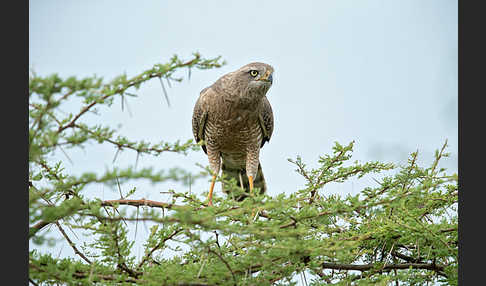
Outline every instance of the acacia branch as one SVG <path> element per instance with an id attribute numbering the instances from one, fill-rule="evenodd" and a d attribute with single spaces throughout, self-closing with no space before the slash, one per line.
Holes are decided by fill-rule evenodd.
<path id="1" fill-rule="evenodd" d="M 180 209 L 184 208 L 184 206 L 172 204 L 173 203 L 167 203 L 150 200 L 142 199 L 137 200 L 127 199 L 121 199 L 117 200 L 108 200 L 102 201 L 101 205 L 103 206 L 107 206 L 126 205 L 139 207 L 141 206 L 145 206 L 158 208 L 175 209 Z"/>
<path id="2" fill-rule="evenodd" d="M 55 223 L 59 230 L 65 238 L 71 247 L 73 248 L 74 252 L 87 262 L 89 264 L 93 263 L 83 254 L 83 253 L 79 251 L 75 245 L 71 240 L 67 234 L 65 232 L 58 221 L 55 222 Z"/>
<path id="3" fill-rule="evenodd" d="M 117 205 L 124 205 L 137 206 L 137 207 L 141 206 L 145 206 L 170 209 L 184 208 L 184 206 L 172 204 L 173 203 L 166 203 L 149 200 L 143 199 L 137 200 L 121 199 L 119 200 L 106 200 L 101 202 L 101 206 L 109 206 L 113 207 Z M 51 221 L 42 220 L 36 223 L 36 224 L 29 228 L 29 238 L 33 237 L 37 232 L 43 228 L 51 223 L 55 222 L 62 218 L 57 218 Z M 77 211 L 89 208 L 88 207 L 88 204 L 82 204 Z"/>
<path id="4" fill-rule="evenodd" d="M 91 261 L 80 251 L 79 251 L 75 245 L 66 233 L 59 222 L 55 220 L 55 223 L 61 233 L 67 241 L 77 255 L 78 255 L 83 259 L 89 264 L 91 264 Z M 45 200 L 48 204 L 52 206 L 53 204 L 50 200 L 44 197 L 33 184 L 29 182 L 30 186 L 38 193 L 39 193 L 40 197 Z M 56 173 L 52 172 L 50 168 L 42 162 L 41 161 L 42 166 L 47 169 L 49 173 L 53 174 L 58 180 L 59 178 Z M 41 225 L 40 225 L 40 226 L 44 227 Z"/>
<path id="5" fill-rule="evenodd" d="M 58 275 L 35 265 L 31 263 L 29 263 L 29 265 L 30 271 L 35 270 L 39 272 L 43 272 L 53 276 L 57 281 L 63 281 Z M 114 281 L 114 280 L 119 281 L 120 277 L 115 275 L 99 274 L 95 274 L 95 278 L 99 280 Z M 78 279 L 82 279 L 88 277 L 93 274 L 91 274 L 86 272 L 79 271 L 75 271 L 72 275 L 73 278 Z M 130 277 L 123 279 L 123 282 L 130 283 L 140 283 L 144 281 Z"/>
<path id="6" fill-rule="evenodd" d="M 237 285 L 237 281 L 234 273 L 232 269 L 228 263 L 221 255 L 214 251 L 208 246 L 208 252 L 215 254 L 219 259 L 223 262 L 230 272 L 234 281 L 234 285 L 236 286 Z"/>
<path id="7" fill-rule="evenodd" d="M 345 150 L 343 150 L 328 164 L 327 168 L 326 168 L 322 170 L 317 178 L 317 181 L 315 185 L 314 183 L 314 187 L 312 191 L 311 192 L 311 196 L 309 202 L 311 205 L 314 200 L 315 196 L 315 195 L 318 189 L 328 182 L 325 182 L 321 183 L 322 177 L 324 174 L 326 172 L 340 159 L 345 152 Z"/>
<path id="8" fill-rule="evenodd" d="M 79 271 L 81 270 L 77 270 L 72 274 L 72 278 L 77 279 L 83 279 L 89 277 L 95 277 L 91 280 L 118 281 L 116 282 L 132 283 L 138 285 L 142 285 L 148 282 L 144 280 L 138 279 L 132 277 L 128 277 L 121 280 L 119 275 L 111 274 L 93 274 L 89 272 Z M 29 272 L 34 272 L 31 270 L 35 270 L 39 272 L 47 273 L 52 276 L 58 281 L 63 281 L 59 276 L 47 270 L 37 266 L 35 264 L 29 263 Z M 171 286 L 215 286 L 215 284 L 211 284 L 195 282 L 180 282 L 178 283 L 168 285 Z M 32 280 L 31 278 L 28 279 Z"/>
<path id="9" fill-rule="evenodd" d="M 179 229 L 175 231 L 170 235 L 164 239 L 158 244 L 153 248 L 152 248 L 150 252 L 146 254 L 140 263 L 139 262 L 138 268 L 139 268 L 151 257 L 153 253 L 165 244 L 165 242 L 171 239 L 183 230 L 181 229 Z"/>
<path id="10" fill-rule="evenodd" d="M 130 149 L 138 152 L 142 152 L 146 153 L 153 152 L 159 154 L 163 152 L 178 152 L 177 150 L 173 150 L 171 146 L 167 146 L 163 148 L 156 148 L 152 147 L 148 148 L 143 148 L 139 149 L 135 147 L 128 143 L 121 143 L 113 140 L 109 138 L 102 138 L 104 137 L 100 138 L 104 141 L 108 142 L 118 147 L 118 151 L 124 148 Z M 99 136 L 99 135 L 92 131 L 79 124 L 74 124 L 70 127 L 81 129 L 81 130 L 94 136 Z"/>
<path id="11" fill-rule="evenodd" d="M 81 270 L 77 270 L 72 274 L 72 278 L 77 279 L 83 279 L 91 276 L 91 277 L 95 278 L 91 280 L 117 281 L 118 282 L 130 283 L 138 285 L 141 285 L 148 282 L 148 281 L 143 280 L 130 277 L 125 278 L 121 280 L 119 275 L 111 274 L 93 274 L 89 272 L 79 271 Z M 37 266 L 29 262 L 29 272 L 35 272 L 31 270 L 35 270 L 39 272 L 47 273 L 52 276 L 58 281 L 63 281 L 59 276 L 47 270 Z M 178 283 L 168 285 L 171 286 L 215 286 L 215 284 L 211 284 L 195 282 L 180 282 Z M 30 277 L 29 280 L 33 280 Z"/>
<path id="12" fill-rule="evenodd" d="M 420 257 L 416 258 L 405 255 L 396 251 L 392 251 L 391 254 L 393 256 L 397 258 L 399 258 L 411 263 L 419 263 L 423 260 Z"/>
<path id="13" fill-rule="evenodd" d="M 114 232 L 112 232 L 115 244 L 116 251 L 118 258 L 118 267 L 126 272 L 130 276 L 134 278 L 138 278 L 142 273 L 140 272 L 136 272 L 128 267 L 125 262 L 124 257 L 120 252 L 119 242 L 118 229 L 118 224 L 115 224 L 115 228 Z"/>
<path id="14" fill-rule="evenodd" d="M 98 101 L 103 101 L 116 94 L 120 94 L 124 92 L 129 88 L 140 84 L 146 81 L 156 77 L 160 78 L 165 74 L 169 73 L 174 70 L 174 69 L 193 65 L 197 61 L 201 58 L 198 54 L 194 59 L 193 59 L 184 63 L 177 64 L 164 71 L 150 73 L 147 77 L 143 77 L 137 80 L 133 80 L 125 86 L 117 89 L 112 93 L 105 94 L 105 95 L 82 108 L 80 112 L 74 116 L 74 117 L 70 122 L 63 126 L 60 126 L 57 131 L 58 134 L 65 130 L 65 129 L 74 127 L 75 123 L 81 116 L 87 112 L 94 106 L 100 102 Z"/>
<path id="15" fill-rule="evenodd" d="M 432 270 L 445 277 L 447 277 L 443 272 L 444 266 L 431 263 L 430 264 L 424 263 L 402 263 L 398 264 L 389 264 L 383 267 L 382 270 L 405 269 L 413 268 L 414 269 L 421 269 Z M 364 264 L 360 265 L 354 264 L 348 264 L 326 263 L 322 263 L 321 266 L 323 269 L 344 270 L 348 270 L 365 271 L 370 270 L 376 268 L 376 265 L 372 264 Z"/>
<path id="16" fill-rule="evenodd" d="M 412 154 L 413 158 L 408 170 L 407 175 L 407 177 L 409 177 L 411 173 L 411 172 L 413 169 L 418 155 L 418 151 Z M 402 193 L 405 189 L 407 185 L 407 182 L 403 182 Z"/>

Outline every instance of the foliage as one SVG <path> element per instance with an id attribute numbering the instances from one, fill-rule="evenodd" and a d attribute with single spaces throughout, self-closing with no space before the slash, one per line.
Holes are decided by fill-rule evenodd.
<path id="1" fill-rule="evenodd" d="M 257 195 L 240 202 L 232 200 L 230 196 L 214 197 L 214 207 L 208 207 L 195 193 L 170 191 L 174 197 L 170 203 L 129 198 L 135 190 L 118 200 L 105 201 L 85 195 L 87 185 L 100 184 L 116 185 L 123 181 L 145 178 L 156 184 L 167 180 L 184 181 L 189 174 L 180 168 L 156 172 L 152 169 L 135 170 L 131 168 L 107 170 L 104 174 L 89 172 L 76 176 L 65 172 L 62 161 L 52 162 L 51 155 L 56 149 L 83 147 L 90 141 L 113 145 L 120 150 L 132 150 L 138 153 L 157 156 L 165 152 L 185 153 L 200 149 L 191 140 L 181 143 L 152 143 L 131 141 L 109 126 L 91 125 L 81 122 L 87 113 L 100 106 L 111 106 L 115 98 L 123 100 L 130 90 L 154 78 L 176 80 L 172 77 L 177 70 L 185 68 L 209 69 L 222 66 L 219 58 L 204 59 L 197 53 L 191 60 L 183 62 L 176 55 L 166 64 L 159 64 L 135 77 L 120 76 L 108 83 L 97 77 L 62 79 L 56 75 L 45 77 L 32 75 L 29 82 L 29 237 L 33 243 L 29 253 L 29 279 L 33 284 L 122 285 L 293 285 L 299 275 L 310 285 L 387 285 L 398 281 L 403 285 L 423 285 L 430 282 L 457 286 L 458 253 L 457 214 L 458 177 L 438 168 L 439 161 L 448 155 L 445 151 L 447 141 L 437 153 L 430 167 L 420 167 L 417 162 L 418 152 L 412 153 L 405 167 L 380 162 L 350 163 L 354 142 L 343 146 L 336 142 L 331 154 L 320 157 L 316 168 L 308 168 L 300 157 L 290 160 L 305 183 L 304 187 L 289 195 Z M 373 173 L 380 177 L 375 184 L 354 195 L 325 194 L 326 186 Z M 39 252 L 36 246 L 50 241 L 46 235 L 57 228 L 76 253 L 76 257 L 62 258 Z M 133 253 L 133 242 L 128 236 L 128 224 L 142 221 L 154 222 L 149 236 L 145 238 L 144 255 L 138 260 Z M 81 97 L 85 103 L 78 113 L 62 113 L 62 106 L 75 96 Z M 89 233 L 90 242 L 77 246 L 63 228 Z M 231 181 L 234 192 L 241 191 L 235 181 Z M 49 231 L 44 231 L 48 225 L 56 225 Z"/>

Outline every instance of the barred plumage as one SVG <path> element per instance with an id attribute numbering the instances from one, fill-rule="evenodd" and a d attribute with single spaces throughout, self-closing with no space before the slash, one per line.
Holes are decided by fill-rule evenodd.
<path id="1" fill-rule="evenodd" d="M 270 65 L 262 63 L 250 63 L 233 72 L 224 75 L 212 85 L 202 90 L 194 108 L 192 123 L 194 136 L 197 143 L 203 139 L 205 143 L 202 147 L 208 157 L 210 168 L 214 175 L 208 198 L 211 205 L 215 177 L 221 169 L 226 176 L 236 179 L 245 190 L 251 192 L 252 188 L 259 188 L 261 192 L 266 192 L 266 185 L 259 160 L 259 150 L 270 138 L 273 132 L 273 112 L 266 94 L 272 83 L 272 77 L 273 69 Z"/>

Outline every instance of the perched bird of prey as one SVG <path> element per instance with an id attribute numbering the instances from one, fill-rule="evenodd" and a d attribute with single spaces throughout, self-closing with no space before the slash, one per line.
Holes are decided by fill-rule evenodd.
<path id="1" fill-rule="evenodd" d="M 215 182 L 220 170 L 229 178 L 233 178 L 251 195 L 254 187 L 258 187 L 263 194 L 266 190 L 266 184 L 259 159 L 259 152 L 266 142 L 270 140 L 273 130 L 274 122 L 272 109 L 266 95 L 273 82 L 273 67 L 265 63 L 253 62 L 222 76 L 212 85 L 202 90 L 194 108 L 192 120 L 193 134 L 197 143 L 203 139 L 202 148 L 208 157 L 210 169 L 213 175 L 208 196 L 208 205 L 212 205 L 212 196 Z M 223 191 L 228 192 L 227 188 L 223 185 Z M 246 195 L 236 199 L 243 200 Z"/>

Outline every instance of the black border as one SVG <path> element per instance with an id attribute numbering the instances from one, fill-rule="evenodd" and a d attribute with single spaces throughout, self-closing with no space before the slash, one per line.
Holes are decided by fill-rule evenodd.
<path id="1" fill-rule="evenodd" d="M 3 86 L 2 93 L 2 141 L 2 185 L 1 196 L 3 200 L 2 207 L 2 244 L 4 248 L 3 256 L 4 284 L 17 284 L 28 285 L 28 253 L 29 249 L 28 230 L 28 220 L 29 216 L 27 183 L 28 171 L 28 76 L 29 69 L 28 52 L 29 32 L 28 28 L 29 10 L 29 1 L 13 1 L 3 6 L 0 24 L 2 28 L 2 63 L 7 63 L 1 65 Z M 7 283 L 11 281 L 15 283 Z"/>
<path id="2" fill-rule="evenodd" d="M 484 43 L 484 11 L 480 5 L 474 6 L 470 4 L 479 2 L 462 0 L 458 2 L 458 36 L 459 42 L 458 53 L 458 105 L 459 187 L 459 225 L 458 229 L 459 253 L 459 285 L 479 285 L 484 283 L 483 257 L 485 237 L 483 233 L 486 218 L 485 211 L 484 188 L 480 181 L 485 176 L 484 172 L 485 168 L 480 165 L 484 162 L 481 155 L 485 152 L 483 139 L 485 118 L 484 106 L 475 99 L 482 99 L 485 95 L 485 88 L 479 85 L 485 81 L 485 75 L 482 55 L 486 50 Z"/>

